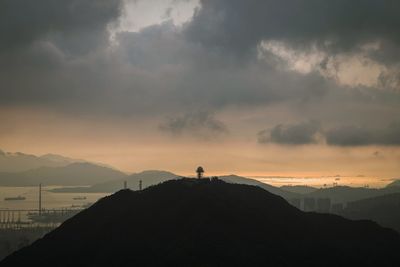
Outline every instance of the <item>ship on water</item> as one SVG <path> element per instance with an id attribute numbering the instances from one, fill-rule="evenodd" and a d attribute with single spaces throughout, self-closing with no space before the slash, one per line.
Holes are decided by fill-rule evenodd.
<path id="1" fill-rule="evenodd" d="M 76 196 L 78 197 L 74 197 L 73 200 L 84 200 L 88 199 L 84 196 Z"/>
<path id="2" fill-rule="evenodd" d="M 26 198 L 22 196 L 19 196 L 15 197 L 7 197 L 3 199 L 6 201 L 19 201 L 26 200 Z"/>

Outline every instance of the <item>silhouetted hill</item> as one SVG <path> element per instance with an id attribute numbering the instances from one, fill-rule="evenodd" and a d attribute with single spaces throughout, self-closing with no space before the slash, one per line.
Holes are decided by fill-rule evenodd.
<path id="1" fill-rule="evenodd" d="M 119 179 L 121 179 L 127 175 L 117 170 L 89 163 L 73 163 L 66 166 L 60 167 L 42 167 L 35 169 L 17 173 L 0 173 L 0 186 L 32 186 L 41 183 L 48 185 L 90 185 L 96 183 Z"/>
<path id="2" fill-rule="evenodd" d="M 367 199 L 366 199 L 348 203 L 347 207 L 343 211 L 343 216 L 353 219 L 369 219 L 377 222 L 383 226 L 392 228 L 400 232 L 400 193 L 391 194 Z"/>
<path id="3" fill-rule="evenodd" d="M 282 198 L 255 186 L 229 184 L 219 180 L 208 180 L 183 179 L 170 181 L 139 191 L 122 190 L 117 193 L 102 199 L 86 210 L 65 222 L 61 226 L 33 244 L 11 255 L 1 262 L 1 266 L 183 266 L 319 266 L 400 266 L 398 251 L 400 247 L 400 237 L 395 231 L 383 228 L 370 221 L 351 221 L 335 215 L 305 213 L 291 206 Z"/>

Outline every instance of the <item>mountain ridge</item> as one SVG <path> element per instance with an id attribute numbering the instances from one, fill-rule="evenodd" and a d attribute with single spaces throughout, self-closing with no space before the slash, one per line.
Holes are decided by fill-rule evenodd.
<path id="1" fill-rule="evenodd" d="M 377 188 L 352 187 L 347 186 L 337 186 L 329 188 L 321 188 L 314 191 L 310 193 L 302 195 L 305 197 L 322 198 L 330 198 L 333 203 L 345 203 L 385 195 L 400 192 L 400 187 L 392 186 L 391 187 Z"/>
<path id="2" fill-rule="evenodd" d="M 360 200 L 351 202 L 349 202 L 344 210 L 339 214 L 347 218 L 356 220 L 365 219 L 373 220 L 383 226 L 391 228 L 397 230 L 400 234 L 400 192 L 398 193 L 388 194 Z"/>
<path id="3" fill-rule="evenodd" d="M 48 185 L 65 185 L 63 186 L 72 185 L 89 185 L 98 182 L 103 181 L 103 182 L 115 179 L 121 179 L 127 175 L 119 171 L 87 162 L 75 162 L 65 166 L 53 167 L 48 167 L 44 166 L 22 172 L 13 173 L 3 172 L 0 173 L 0 186 L 35 186 L 40 183 Z"/>
<path id="4" fill-rule="evenodd" d="M 81 162 L 84 160 L 78 160 L 54 154 L 46 154 L 41 156 L 37 156 L 32 154 L 27 154 L 20 152 L 5 152 L 0 149 L 0 172 L 19 172 L 26 171 L 37 168 L 46 166 L 49 167 L 58 167 L 65 166 L 72 163 L 77 162 Z"/>

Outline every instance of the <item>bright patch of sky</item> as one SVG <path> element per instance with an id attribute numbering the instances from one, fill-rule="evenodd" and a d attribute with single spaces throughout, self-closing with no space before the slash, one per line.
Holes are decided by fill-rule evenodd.
<path id="1" fill-rule="evenodd" d="M 191 19 L 196 9 L 200 5 L 199 0 L 125 0 L 125 9 L 118 25 L 115 30 L 116 32 L 121 31 L 137 32 L 146 27 L 153 25 L 162 23 L 167 21 L 171 21 L 178 26 L 183 24 Z"/>
<path id="2" fill-rule="evenodd" d="M 363 86 L 373 87 L 382 89 L 380 82 L 381 77 L 388 74 L 389 70 L 383 65 L 375 61 L 369 57 L 369 52 L 379 49 L 379 43 L 371 43 L 363 45 L 358 53 L 350 54 L 337 54 L 333 55 L 321 50 L 314 46 L 306 50 L 299 50 L 289 47 L 285 43 L 276 41 L 263 41 L 259 46 L 259 52 L 258 56 L 260 60 L 267 59 L 267 53 L 271 53 L 282 60 L 284 69 L 301 73 L 302 74 L 308 74 L 312 72 L 318 72 L 323 76 L 335 80 L 339 85 L 352 87 Z M 396 83 L 394 86 L 385 86 L 388 87 L 396 87 Z"/>

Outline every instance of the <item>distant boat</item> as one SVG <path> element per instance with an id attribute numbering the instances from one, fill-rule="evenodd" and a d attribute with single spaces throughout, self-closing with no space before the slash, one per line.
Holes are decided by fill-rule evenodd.
<path id="1" fill-rule="evenodd" d="M 7 197 L 3 199 L 6 201 L 19 201 L 26 200 L 26 198 L 21 196 L 16 196 L 18 197 Z"/>
<path id="2" fill-rule="evenodd" d="M 74 197 L 73 200 L 84 200 L 88 199 L 84 196 L 80 197 Z"/>

